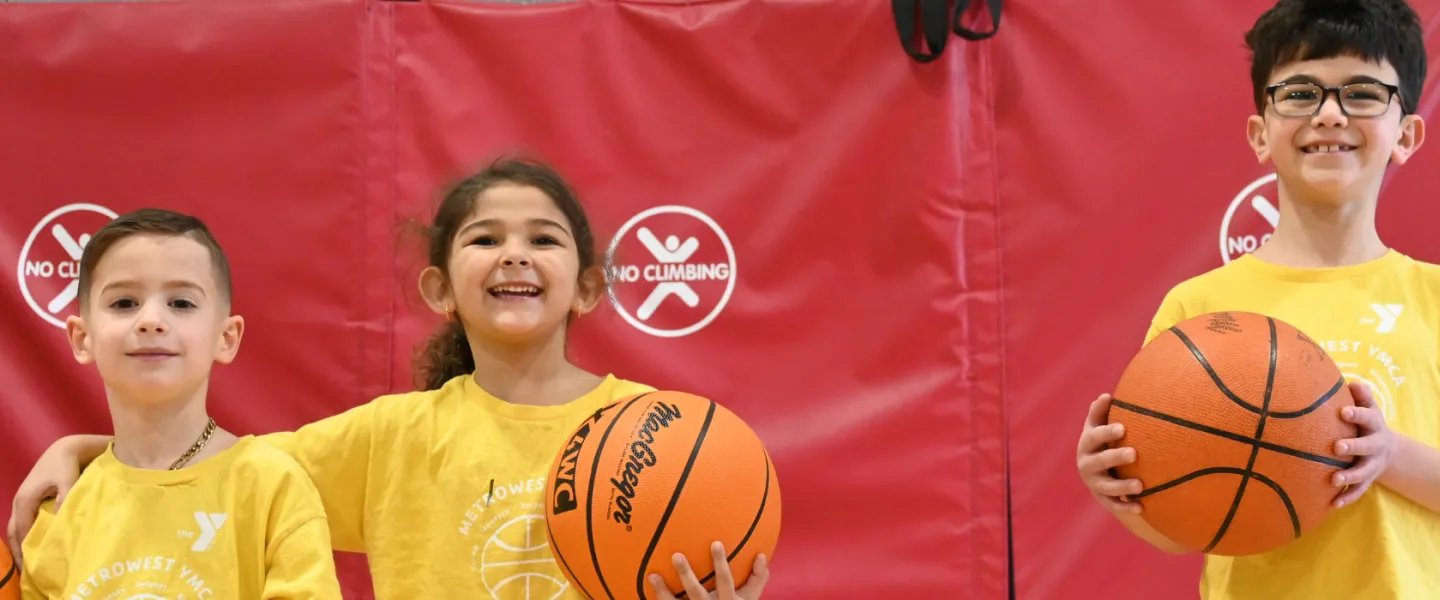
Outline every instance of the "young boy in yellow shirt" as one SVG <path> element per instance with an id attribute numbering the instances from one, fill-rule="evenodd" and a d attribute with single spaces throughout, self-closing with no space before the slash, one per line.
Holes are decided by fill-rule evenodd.
<path id="1" fill-rule="evenodd" d="M 1359 427 L 1360 437 L 1337 441 L 1336 452 L 1357 462 L 1334 476 L 1336 509 L 1326 520 L 1300 538 L 1271 552 L 1241 557 L 1207 556 L 1200 586 L 1201 597 L 1211 600 L 1403 600 L 1440 597 L 1440 416 L 1440 266 L 1419 262 L 1384 245 L 1375 228 L 1376 206 L 1387 167 L 1404 164 L 1422 145 L 1426 126 L 1417 111 L 1426 75 L 1426 52 L 1419 18 L 1403 0 L 1279 0 L 1247 33 L 1257 114 L 1248 118 L 1248 140 L 1258 159 L 1276 170 L 1281 214 L 1274 236 L 1252 254 L 1177 285 L 1164 297 L 1145 342 L 1188 318 L 1219 311 L 1250 311 L 1285 320 L 1321 343 L 1349 378 L 1359 406 L 1342 410 L 1341 417 Z M 1134 448 L 1108 446 L 1123 439 L 1123 427 L 1105 424 L 1111 396 L 1103 395 L 1093 403 L 1077 449 L 1078 469 L 1094 496 L 1134 534 L 1166 552 L 1187 552 L 1144 522 L 1134 496 L 1143 492 L 1142 481 L 1113 479 L 1108 469 L 1137 460 Z M 1394 320 L 1375 320 L 1374 306 L 1383 307 Z"/>
<path id="2" fill-rule="evenodd" d="M 96 232 L 83 250 L 79 278 L 80 316 L 68 319 L 67 332 L 77 362 L 95 365 L 103 381 L 114 429 L 113 443 L 82 475 L 58 513 L 46 506 L 23 543 L 22 592 L 26 600 L 86 598 L 224 599 L 341 599 L 325 513 L 316 487 L 292 457 L 248 436 L 240 439 L 218 427 L 205 408 L 212 364 L 230 362 L 237 354 L 243 330 L 243 318 L 231 314 L 231 287 L 228 262 L 208 228 L 194 217 L 148 208 L 119 217 Z"/>

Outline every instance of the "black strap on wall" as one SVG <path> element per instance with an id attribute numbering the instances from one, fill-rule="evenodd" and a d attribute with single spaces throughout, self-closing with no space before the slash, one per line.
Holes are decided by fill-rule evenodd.
<path id="1" fill-rule="evenodd" d="M 921 63 L 929 63 L 939 58 L 946 48 L 950 31 L 969 41 L 982 41 L 993 37 L 999 30 L 1004 0 L 985 0 L 993 26 L 987 31 L 976 31 L 961 25 L 962 16 L 970 9 L 972 0 L 891 0 L 896 25 L 903 49 L 913 59 Z"/>

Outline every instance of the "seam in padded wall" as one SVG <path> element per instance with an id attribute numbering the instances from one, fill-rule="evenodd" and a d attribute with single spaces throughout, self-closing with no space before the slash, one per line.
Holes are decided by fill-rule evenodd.
<path id="1" fill-rule="evenodd" d="M 1016 596 L 1011 476 L 1010 428 L 1008 404 L 1008 392 L 1007 299 L 1004 264 L 1004 230 L 1002 222 L 1000 172 L 1002 165 L 997 139 L 993 53 L 989 44 L 981 44 L 979 50 L 983 67 L 984 101 L 987 115 L 986 123 L 992 160 L 990 169 L 992 200 L 994 211 L 995 275 L 997 297 L 996 318 L 999 379 L 997 385 L 1000 407 L 1002 459 L 1004 466 L 1007 583 L 1009 600 L 1016 600 Z"/>
<path id="2" fill-rule="evenodd" d="M 975 470 L 981 493 L 998 492 L 999 498 L 980 498 L 976 505 L 985 507 L 979 516 L 986 519 L 999 518 L 997 530 L 984 529 L 1004 544 L 998 574 L 988 561 L 976 559 L 976 585 L 985 585 L 971 594 L 978 598 L 980 593 L 997 594 L 990 597 L 1015 599 L 1010 482 L 1010 451 L 1006 397 L 1005 294 L 1000 212 L 999 156 L 996 135 L 992 39 L 964 43 L 965 86 L 968 108 L 965 147 L 966 193 L 978 211 L 988 211 L 991 222 L 976 229 L 964 251 L 987 253 L 992 264 L 985 266 L 984 261 L 966 262 L 967 268 L 974 267 L 972 282 L 981 280 L 992 289 L 988 298 L 995 306 L 981 310 L 972 302 L 969 309 L 973 318 L 968 341 L 972 349 L 981 348 L 994 352 L 994 363 L 974 369 L 970 381 L 971 399 L 978 417 L 972 425 L 974 440 L 983 440 L 982 434 L 998 429 L 995 449 L 998 460 L 980 462 Z M 982 381 L 993 384 L 993 393 L 984 395 Z M 999 478 L 997 487 L 984 482 L 993 474 Z M 986 401 L 993 401 L 994 413 L 987 413 Z M 986 334 L 994 336 L 993 340 L 986 340 Z M 988 468 L 998 468 L 998 473 L 991 472 Z"/>
<path id="3" fill-rule="evenodd" d="M 994 71 L 992 42 L 971 43 L 977 56 L 975 74 L 979 85 L 972 89 L 979 91 L 978 98 L 972 96 L 972 102 L 978 101 L 984 109 L 984 119 L 980 121 L 984 126 L 990 160 L 988 169 L 990 198 L 989 203 L 993 210 L 994 276 L 996 299 L 995 315 L 996 323 L 997 380 L 996 386 L 999 403 L 999 419 L 1002 427 L 1000 444 L 1003 476 L 1007 598 L 1016 600 L 1011 475 L 1010 431 L 1007 386 L 1008 380 L 1006 300 L 1000 173 L 1002 167 L 997 140 Z"/>
<path id="4" fill-rule="evenodd" d="M 395 281 L 396 245 L 391 224 L 397 223 L 398 201 L 396 189 L 398 125 L 395 112 L 397 94 L 395 81 L 396 59 L 393 7 L 388 0 L 366 0 L 364 13 L 364 38 L 360 65 L 362 125 L 365 132 L 364 178 L 365 252 L 365 308 L 362 339 L 369 341 L 362 350 L 367 360 L 362 402 L 394 390 L 395 296 L 400 283 Z"/>

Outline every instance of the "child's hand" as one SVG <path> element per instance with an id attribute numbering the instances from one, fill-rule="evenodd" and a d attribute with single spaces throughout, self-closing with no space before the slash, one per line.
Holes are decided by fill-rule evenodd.
<path id="1" fill-rule="evenodd" d="M 21 544 L 34 523 L 42 501 L 54 497 L 57 510 L 80 476 L 81 458 L 67 443 L 67 439 L 63 438 L 53 444 L 45 451 L 17 490 L 13 501 L 11 514 L 6 531 L 6 541 L 17 564 L 22 562 Z"/>
<path id="2" fill-rule="evenodd" d="M 699 581 L 683 555 L 676 554 L 673 559 L 675 567 L 685 588 L 688 600 L 758 600 L 769 578 L 768 561 L 764 554 L 758 555 L 753 564 L 750 577 L 738 591 L 735 587 L 735 582 L 728 565 L 727 554 L 722 544 L 717 541 L 711 547 L 713 561 L 715 565 L 715 574 L 716 592 L 709 592 Z M 662 577 L 652 574 L 649 578 L 656 600 L 677 600 L 667 588 Z"/>
<path id="3" fill-rule="evenodd" d="M 1113 512 L 1137 514 L 1142 510 L 1138 503 L 1127 500 L 1124 496 L 1138 494 L 1144 489 L 1139 479 L 1119 480 L 1111 476 L 1110 469 L 1135 462 L 1137 452 L 1132 448 L 1106 448 L 1109 444 L 1122 438 L 1125 432 L 1121 424 L 1106 424 L 1111 398 L 1109 394 L 1103 394 L 1091 404 L 1077 449 L 1077 467 L 1082 480 L 1095 498 Z"/>
<path id="4" fill-rule="evenodd" d="M 1395 435 L 1389 428 L 1369 386 L 1359 382 L 1351 382 L 1349 386 L 1356 403 L 1356 407 L 1347 407 L 1341 410 L 1342 419 L 1359 427 L 1361 437 L 1337 441 L 1335 450 L 1337 455 L 1358 457 L 1357 462 L 1349 469 L 1337 473 L 1333 479 L 1335 486 L 1345 486 L 1334 502 L 1336 508 L 1351 504 L 1367 491 L 1370 486 L 1387 468 L 1391 454 L 1395 446 Z"/>

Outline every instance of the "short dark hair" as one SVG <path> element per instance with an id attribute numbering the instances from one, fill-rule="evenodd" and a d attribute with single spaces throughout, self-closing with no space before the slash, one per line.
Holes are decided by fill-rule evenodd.
<path id="1" fill-rule="evenodd" d="M 202 221 L 195 217 L 163 209 L 145 208 L 122 215 L 106 224 L 93 234 L 85 247 L 80 261 L 79 278 L 79 301 L 82 308 L 87 307 L 96 266 L 108 251 L 121 240 L 139 235 L 153 235 L 190 238 L 203 246 L 209 251 L 215 279 L 221 299 L 228 305 L 232 300 L 232 287 L 228 261 L 217 240 Z"/>
<path id="2" fill-rule="evenodd" d="M 537 188 L 555 203 L 572 228 L 581 276 L 598 264 L 594 235 L 588 217 L 579 197 L 570 184 L 551 166 L 531 157 L 508 155 L 499 157 L 484 168 L 449 187 L 445 192 L 430 224 L 425 231 L 428 244 L 428 263 L 449 277 L 448 264 L 456 234 L 474 209 L 480 195 L 488 189 L 502 185 L 515 185 Z M 463 327 L 458 319 L 452 319 L 430 338 L 416 358 L 414 369 L 417 380 L 426 390 L 437 390 L 454 377 L 471 374 L 475 369 L 475 362 Z"/>
<path id="3" fill-rule="evenodd" d="M 1263 115 L 1267 99 L 1265 90 L 1275 70 L 1294 62 L 1350 55 L 1372 62 L 1388 61 L 1398 72 L 1401 106 L 1407 116 L 1417 111 L 1427 71 L 1427 61 L 1423 29 L 1418 16 L 1405 0 L 1280 0 L 1261 16 L 1245 36 L 1246 43 L 1252 54 L 1251 77 L 1257 111 Z"/>

